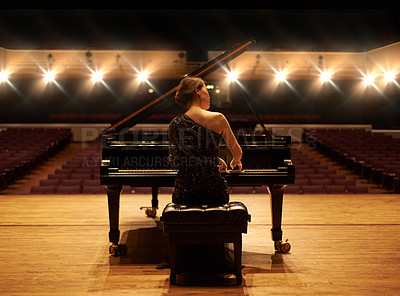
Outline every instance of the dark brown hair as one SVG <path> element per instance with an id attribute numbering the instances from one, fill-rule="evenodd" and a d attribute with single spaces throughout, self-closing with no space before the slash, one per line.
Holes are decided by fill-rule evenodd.
<path id="1" fill-rule="evenodd" d="M 179 84 L 175 95 L 175 99 L 176 103 L 185 109 L 187 108 L 187 104 L 192 100 L 193 100 L 193 95 L 195 91 L 196 90 L 201 88 L 205 85 L 205 81 L 203 79 L 199 78 L 192 77 L 186 76 L 188 77 L 183 78 Z"/>

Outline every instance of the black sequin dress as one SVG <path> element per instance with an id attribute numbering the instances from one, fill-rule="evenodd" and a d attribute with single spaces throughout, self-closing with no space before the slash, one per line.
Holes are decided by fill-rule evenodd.
<path id="1" fill-rule="evenodd" d="M 221 135 L 209 129 L 202 126 L 185 114 L 180 114 L 172 120 L 169 126 L 169 161 L 172 167 L 178 171 L 172 196 L 172 202 L 179 204 L 194 204 L 198 205 L 215 204 L 224 204 L 229 202 L 229 194 L 226 180 L 222 177 L 217 166 L 219 162 L 218 157 L 218 147 L 222 137 Z M 177 269 L 184 271 L 229 272 L 233 273 L 233 251 L 229 248 L 228 244 L 184 244 L 178 246 L 176 261 L 177 261 Z"/>
<path id="2" fill-rule="evenodd" d="M 222 136 L 215 132 L 202 126 L 185 114 L 180 114 L 172 120 L 169 126 L 169 139 L 170 143 L 169 156 L 169 161 L 172 167 L 178 170 L 172 197 L 173 202 L 179 204 L 226 204 L 229 200 L 229 195 L 227 183 L 225 179 L 220 175 L 218 167 L 218 149 Z"/>

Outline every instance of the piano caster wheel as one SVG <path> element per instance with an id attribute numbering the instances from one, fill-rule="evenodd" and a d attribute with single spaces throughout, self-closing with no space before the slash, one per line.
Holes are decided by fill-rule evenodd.
<path id="1" fill-rule="evenodd" d="M 285 242 L 279 241 L 275 241 L 275 250 L 280 253 L 286 253 L 290 251 L 291 247 L 290 242 L 289 244 L 287 238 Z"/>
<path id="2" fill-rule="evenodd" d="M 110 255 L 114 256 L 114 257 L 126 255 L 127 253 L 127 246 L 124 244 L 113 244 L 109 247 L 109 251 Z"/>
<path id="3" fill-rule="evenodd" d="M 139 209 L 145 209 L 145 213 L 147 217 L 155 218 L 157 213 L 157 208 L 155 207 L 142 207 Z"/>

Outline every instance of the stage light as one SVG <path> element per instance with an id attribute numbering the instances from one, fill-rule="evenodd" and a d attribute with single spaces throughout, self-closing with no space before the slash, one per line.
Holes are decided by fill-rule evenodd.
<path id="1" fill-rule="evenodd" d="M 371 74 L 368 74 L 364 76 L 364 85 L 369 86 L 367 85 L 372 85 L 374 82 L 375 76 Z"/>
<path id="2" fill-rule="evenodd" d="M 5 82 L 7 82 L 9 77 L 9 75 L 8 71 L 1 71 L 0 74 L 0 83 Z"/>
<path id="3" fill-rule="evenodd" d="M 102 81 L 103 79 L 103 77 L 104 73 L 100 71 L 97 71 L 92 73 L 92 79 L 91 77 L 92 82 L 96 83 Z"/>
<path id="4" fill-rule="evenodd" d="M 322 72 L 320 76 L 321 83 L 322 81 L 323 83 L 331 81 L 332 73 L 328 71 L 324 72 Z"/>
<path id="5" fill-rule="evenodd" d="M 390 82 L 394 82 L 396 78 L 396 73 L 394 72 L 386 72 L 384 76 L 384 78 L 387 83 Z"/>
<path id="6" fill-rule="evenodd" d="M 150 88 L 148 89 L 148 93 L 152 94 L 153 92 L 154 94 L 154 89 Z"/>
<path id="7" fill-rule="evenodd" d="M 44 79 L 46 83 L 52 82 L 56 81 L 55 80 L 56 73 L 52 71 L 49 71 L 44 74 Z"/>
<path id="8" fill-rule="evenodd" d="M 284 71 L 279 71 L 281 72 L 277 72 L 275 76 L 275 80 L 278 82 L 282 82 L 286 81 L 287 75 L 288 74 Z"/>
<path id="9" fill-rule="evenodd" d="M 231 83 L 237 81 L 239 74 L 240 73 L 234 72 L 229 72 L 227 76 L 227 79 L 229 83 Z"/>
<path id="10" fill-rule="evenodd" d="M 148 72 L 144 71 L 140 72 L 138 72 L 137 77 L 137 78 L 139 82 L 143 82 L 147 81 L 149 74 Z"/>

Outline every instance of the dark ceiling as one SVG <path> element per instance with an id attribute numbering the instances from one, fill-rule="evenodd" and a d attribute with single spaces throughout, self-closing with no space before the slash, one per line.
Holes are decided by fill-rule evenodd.
<path id="1" fill-rule="evenodd" d="M 317 4 L 324 1 L 277 1 L 265 8 L 247 8 L 215 9 L 200 8 L 194 9 L 161 8 L 157 9 L 142 8 L 133 10 L 128 4 L 119 9 L 98 4 L 95 9 L 61 9 L 50 5 L 50 9 L 0 9 L 0 47 L 15 49 L 124 49 L 188 50 L 188 59 L 201 60 L 208 50 L 225 50 L 236 43 L 255 37 L 257 41 L 256 50 L 346 51 L 365 51 L 391 43 L 400 41 L 399 1 L 382 1 L 347 1 L 347 5 L 338 5 L 325 8 Z M 90 7 L 90 1 L 83 1 L 83 7 Z M 201 7 L 211 7 L 202 2 Z M 175 7 L 173 0 L 170 6 Z"/>

